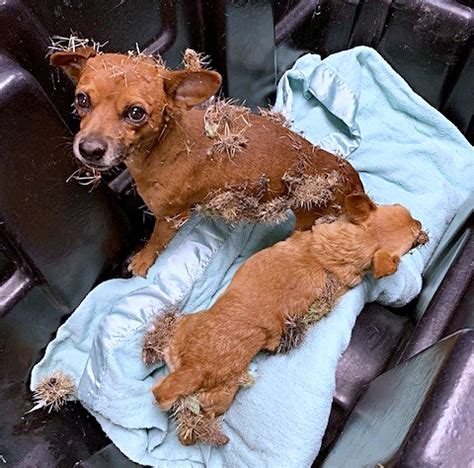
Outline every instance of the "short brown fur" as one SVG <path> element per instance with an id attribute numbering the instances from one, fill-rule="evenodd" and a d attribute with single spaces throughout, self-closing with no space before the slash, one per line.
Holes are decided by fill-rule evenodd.
<path id="1" fill-rule="evenodd" d="M 254 255 L 238 270 L 229 286 L 210 309 L 181 317 L 167 345 L 165 359 L 172 373 L 153 386 L 153 393 L 161 408 L 167 411 L 181 398 L 195 393 L 198 397 L 204 414 L 214 418 L 220 415 L 230 406 L 239 387 L 239 379 L 247 369 L 251 360 L 261 350 L 278 351 L 288 319 L 305 316 L 317 300 L 335 303 L 344 292 L 360 283 L 364 274 L 371 269 L 376 279 L 396 272 L 400 257 L 411 249 L 427 241 L 420 222 L 412 218 L 408 210 L 399 205 L 376 206 L 365 194 L 354 194 L 345 198 L 346 215 L 331 223 L 315 225 L 311 231 L 294 233 L 290 238 Z M 325 314 L 331 308 L 325 306 Z"/>
<path id="2" fill-rule="evenodd" d="M 192 208 L 203 202 L 212 194 L 231 186 L 252 185 L 264 176 L 269 180 L 268 189 L 260 201 L 266 202 L 286 193 L 288 188 L 283 179 L 286 174 L 290 174 L 304 158 L 307 176 L 326 176 L 332 173 L 339 173 L 340 179 L 329 202 L 309 209 L 295 209 L 297 220 L 296 229 L 309 229 L 317 217 L 338 214 L 345 195 L 363 191 L 362 184 L 356 172 L 349 163 L 313 145 L 272 118 L 253 114 L 248 115 L 248 125 L 232 152 L 232 159 L 215 151 L 215 141 L 204 132 L 204 110 L 193 108 L 216 93 L 221 85 L 221 76 L 216 72 L 192 67 L 184 70 L 170 71 L 149 57 L 117 54 L 98 54 L 90 48 L 52 53 L 51 64 L 62 67 L 77 83 L 76 94 L 83 93 L 88 95 L 90 107 L 78 109 L 81 119 L 81 128 L 75 139 L 74 150 L 76 157 L 92 167 L 92 162 L 84 161 L 78 148 L 79 142 L 84 139 L 105 141 L 107 145 L 106 155 L 93 166 L 99 170 L 106 170 L 124 160 L 136 184 L 137 190 L 156 219 L 154 231 L 146 246 L 133 257 L 130 268 L 135 274 L 144 275 L 159 253 L 176 233 L 176 223 L 169 221 L 178 217 L 186 220 Z M 128 108 L 137 104 L 146 111 L 146 119 L 139 124 L 132 124 L 124 116 Z"/>

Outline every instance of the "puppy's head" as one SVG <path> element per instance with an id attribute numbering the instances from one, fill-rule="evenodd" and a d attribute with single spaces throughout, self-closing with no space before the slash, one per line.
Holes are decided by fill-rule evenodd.
<path id="1" fill-rule="evenodd" d="M 345 209 L 350 221 L 355 224 L 359 225 L 369 232 L 376 244 L 376 250 L 372 262 L 372 269 L 375 277 L 379 278 L 395 273 L 401 256 L 413 249 L 428 242 L 428 235 L 422 229 L 421 223 L 412 217 L 409 211 L 404 207 L 398 204 L 390 205 L 375 205 L 366 194 L 354 194 L 346 197 L 345 202 Z"/>
<path id="2" fill-rule="evenodd" d="M 75 106 L 81 119 L 80 130 L 75 138 L 73 147 L 75 156 L 83 163 L 98 170 L 106 170 L 120 163 L 136 151 L 147 150 L 159 139 L 165 127 L 167 119 L 167 110 L 186 110 L 203 102 L 217 92 L 221 83 L 221 77 L 217 72 L 206 70 L 189 70 L 171 71 L 158 64 L 151 56 L 130 56 L 119 54 L 97 54 L 93 48 L 85 47 L 70 51 L 63 51 L 52 54 L 50 58 L 51 64 L 62 68 L 77 83 L 75 97 Z"/>

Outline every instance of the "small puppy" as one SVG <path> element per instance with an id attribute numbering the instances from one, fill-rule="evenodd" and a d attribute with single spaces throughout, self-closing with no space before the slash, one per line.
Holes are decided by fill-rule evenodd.
<path id="1" fill-rule="evenodd" d="M 419 221 L 412 218 L 408 210 L 400 205 L 376 205 L 364 194 L 356 194 L 345 197 L 345 215 L 332 223 L 314 225 L 313 230 L 293 234 L 290 238 L 254 255 L 242 265 L 226 290 L 209 310 L 178 317 L 171 334 L 162 344 L 162 356 L 171 371 L 169 375 L 156 383 L 153 388 L 155 398 L 163 410 L 169 410 L 180 399 L 192 394 L 197 395 L 202 412 L 211 419 L 223 414 L 231 404 L 239 387 L 241 379 L 255 355 L 261 350 L 278 351 L 289 324 L 304 318 L 315 304 L 322 307 L 322 314 L 329 312 L 341 296 L 349 289 L 359 284 L 367 271 L 371 269 L 376 279 L 395 273 L 401 256 L 414 248 L 427 242 L 428 238 Z M 192 443 L 196 440 L 181 440 L 185 443 Z"/>
<path id="2" fill-rule="evenodd" d="M 310 229 L 316 218 L 327 215 L 339 215 L 345 195 L 364 191 L 358 175 L 348 162 L 313 145 L 281 124 L 275 114 L 265 111 L 260 115 L 251 114 L 248 109 L 219 101 L 206 110 L 194 108 L 215 94 L 221 86 L 221 76 L 217 72 L 203 69 L 188 57 L 186 70 L 171 71 L 149 56 L 100 53 L 89 47 L 77 47 L 73 50 L 54 52 L 50 58 L 51 64 L 61 67 L 77 82 L 75 106 L 81 119 L 80 130 L 75 137 L 73 148 L 76 158 L 95 171 L 105 171 L 124 161 L 133 178 L 138 192 L 156 219 L 154 231 L 146 246 L 134 256 L 129 268 L 135 275 L 145 275 L 159 253 L 168 243 L 180 225 L 187 219 L 192 208 L 200 207 L 205 213 L 221 217 L 228 221 L 280 222 L 289 208 L 296 213 L 298 230 Z"/>

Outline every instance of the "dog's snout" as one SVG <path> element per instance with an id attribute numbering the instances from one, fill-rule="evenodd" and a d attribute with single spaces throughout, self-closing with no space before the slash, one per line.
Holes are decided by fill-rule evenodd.
<path id="1" fill-rule="evenodd" d="M 107 150 L 107 144 L 101 140 L 95 139 L 82 139 L 79 144 L 79 150 L 83 158 L 87 160 L 92 162 L 96 162 L 103 158 Z"/>

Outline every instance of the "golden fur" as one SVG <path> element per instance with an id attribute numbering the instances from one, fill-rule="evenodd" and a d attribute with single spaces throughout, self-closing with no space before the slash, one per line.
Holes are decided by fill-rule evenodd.
<path id="1" fill-rule="evenodd" d="M 262 350 L 277 351 L 285 331 L 286 321 L 291 318 L 304 316 L 319 297 L 334 304 L 344 292 L 358 284 L 370 268 L 376 278 L 392 274 L 396 271 L 401 256 L 428 239 L 421 229 L 421 223 L 412 218 L 408 210 L 399 205 L 376 206 L 364 193 L 346 196 L 345 203 L 346 215 L 331 223 L 315 225 L 312 230 L 294 233 L 290 238 L 254 255 L 242 265 L 225 291 L 210 309 L 180 317 L 165 347 L 164 357 L 172 373 L 154 385 L 153 394 L 162 409 L 169 410 L 179 399 L 196 393 L 202 410 L 210 419 L 219 416 L 229 407 L 239 387 L 239 380 L 256 354 Z M 328 285 L 332 288 L 328 296 Z"/>

